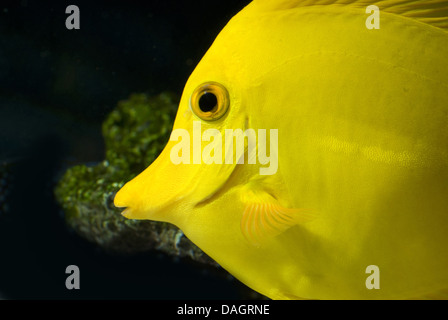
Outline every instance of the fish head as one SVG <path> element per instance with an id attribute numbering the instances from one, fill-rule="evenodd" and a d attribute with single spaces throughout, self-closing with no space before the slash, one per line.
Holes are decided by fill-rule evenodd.
<path id="1" fill-rule="evenodd" d="M 241 168 L 246 166 L 238 163 L 243 154 L 237 150 L 236 141 L 232 147 L 232 160 L 225 160 L 227 156 L 225 138 L 226 130 L 245 130 L 249 125 L 249 114 L 243 103 L 242 90 L 238 90 L 238 81 L 229 75 L 229 69 L 221 70 L 212 66 L 221 65 L 224 61 L 216 61 L 215 55 L 209 53 L 201 61 L 186 83 L 180 102 L 170 139 L 158 158 L 144 171 L 123 186 L 115 196 L 115 206 L 127 208 L 121 213 L 126 217 L 132 219 L 145 219 L 173 223 L 184 231 L 199 223 L 192 224 L 192 216 L 203 225 L 215 220 L 199 218 L 198 211 L 210 213 L 210 207 L 218 208 L 221 204 L 215 203 L 215 199 L 230 189 L 229 180 L 233 183 L 242 179 L 248 179 L 250 172 L 256 170 L 250 166 L 247 171 Z M 236 204 L 239 200 L 236 196 L 231 200 L 227 194 L 226 199 Z M 239 165 L 238 174 L 234 172 Z"/>
<path id="2" fill-rule="evenodd" d="M 253 60 L 252 42 L 256 32 L 234 17 L 222 31 L 191 74 L 184 88 L 169 142 L 156 160 L 145 170 L 132 180 L 124 185 L 115 196 L 115 206 L 127 208 L 121 214 L 130 219 L 141 219 L 166 222 L 176 225 L 186 236 L 223 267 L 241 279 L 241 270 L 253 270 L 242 266 L 248 264 L 257 265 L 265 256 L 262 250 L 254 250 L 260 237 L 251 232 L 258 228 L 258 221 L 247 217 L 254 210 L 283 211 L 273 191 L 284 188 L 278 173 L 260 177 L 261 171 L 267 165 L 259 161 L 260 148 L 259 131 L 265 129 L 265 153 L 272 153 L 270 129 L 275 128 L 276 118 L 265 114 L 277 109 L 268 101 L 277 102 L 272 96 L 272 90 L 268 90 L 264 80 L 267 73 L 266 68 L 259 68 L 260 64 L 266 62 L 264 57 Z M 249 143 L 249 137 L 245 136 L 247 130 L 256 134 L 256 145 Z M 277 226 L 271 230 L 283 230 L 285 226 Z M 266 126 L 266 117 L 269 122 Z M 272 233 L 266 228 L 267 233 Z"/>

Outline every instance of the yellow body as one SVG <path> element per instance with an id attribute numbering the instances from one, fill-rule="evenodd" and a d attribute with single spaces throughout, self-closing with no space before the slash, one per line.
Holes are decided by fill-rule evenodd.
<path id="1" fill-rule="evenodd" d="M 220 34 L 188 80 L 183 93 L 174 127 L 193 131 L 193 121 L 201 121 L 203 131 L 207 129 L 278 129 L 278 172 L 273 175 L 261 175 L 257 164 L 172 164 L 169 151 L 177 143 L 171 140 L 160 156 L 149 168 L 124 186 L 115 199 L 116 206 L 129 207 L 123 213 L 127 218 L 167 221 L 180 227 L 189 238 L 243 283 L 271 298 L 351 299 L 408 298 L 436 294 L 448 286 L 448 34 L 436 12 L 448 7 L 447 1 L 409 1 L 416 3 L 437 3 L 439 9 L 430 12 L 428 21 L 408 14 L 405 1 L 314 1 L 316 5 L 307 5 L 308 1 L 288 1 L 260 0 L 252 3 L 233 18 Z M 311 213 L 314 219 L 289 224 L 275 234 L 267 233 L 262 242 L 249 241 L 242 230 L 242 218 L 248 208 L 268 208 L 271 202 L 286 212 L 299 216 L 301 211 Z M 202 121 L 191 110 L 188 102 L 196 86 L 208 81 L 218 82 L 228 89 L 230 104 L 227 114 L 217 121 Z M 376 3 L 380 10 L 380 29 L 366 29 L 366 6 Z M 380 271 L 380 289 L 366 289 L 366 267 L 376 264 Z M 425 6 L 420 4 L 409 8 L 425 14 Z"/>

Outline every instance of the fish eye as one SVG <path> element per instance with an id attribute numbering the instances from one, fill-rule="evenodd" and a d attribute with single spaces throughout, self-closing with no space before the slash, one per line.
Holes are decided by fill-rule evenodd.
<path id="1" fill-rule="evenodd" d="M 228 111 L 230 102 L 228 92 L 224 86 L 218 83 L 214 82 L 208 82 L 200 85 L 195 89 L 190 99 L 190 106 L 195 115 L 201 119 L 207 121 L 212 121 L 220 119 L 224 114 Z"/>

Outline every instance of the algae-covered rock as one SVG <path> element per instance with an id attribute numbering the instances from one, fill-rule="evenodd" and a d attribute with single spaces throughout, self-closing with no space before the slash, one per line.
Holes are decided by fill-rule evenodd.
<path id="1" fill-rule="evenodd" d="M 186 238 L 178 228 L 170 224 L 158 222 L 126 219 L 120 214 L 122 209 L 117 209 L 113 204 L 114 195 L 121 187 L 151 164 L 162 150 L 169 138 L 178 104 L 178 100 L 172 95 L 167 93 L 163 93 L 151 98 L 143 94 L 132 95 L 128 100 L 119 102 L 117 108 L 111 112 L 104 122 L 102 128 L 106 149 L 106 155 L 104 161 L 94 166 L 80 165 L 68 169 L 56 187 L 55 194 L 64 211 L 66 221 L 78 234 L 108 251 L 129 254 L 155 249 L 160 250 L 175 256 L 188 256 L 197 261 L 215 265 L 217 264 Z"/>

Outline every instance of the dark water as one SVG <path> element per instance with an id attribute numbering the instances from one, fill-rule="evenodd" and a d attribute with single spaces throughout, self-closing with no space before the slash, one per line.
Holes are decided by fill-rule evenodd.
<path id="1" fill-rule="evenodd" d="M 72 233 L 65 225 L 53 196 L 54 183 L 69 163 L 100 162 L 105 154 L 101 134 L 101 122 L 120 100 L 135 92 L 154 94 L 167 90 L 180 94 L 188 77 L 217 34 L 231 17 L 247 4 L 249 0 L 206 1 L 202 0 L 188 1 L 41 1 L 19 0 L 0 2 L 0 163 L 4 169 L 0 169 L 0 298 L 142 298 L 181 299 L 212 298 L 240 298 L 240 285 L 217 274 L 205 272 L 196 266 L 183 262 L 175 262 L 170 258 L 156 253 L 130 257 L 116 257 L 106 254 Z M 81 273 L 80 290 L 67 290 L 65 286 L 65 268 L 70 264 L 78 265 Z M 65 8 L 73 4 L 80 8 L 81 30 L 67 30 L 65 26 Z"/>

